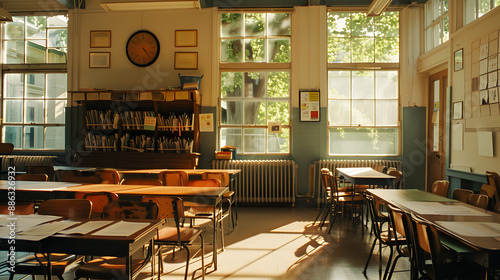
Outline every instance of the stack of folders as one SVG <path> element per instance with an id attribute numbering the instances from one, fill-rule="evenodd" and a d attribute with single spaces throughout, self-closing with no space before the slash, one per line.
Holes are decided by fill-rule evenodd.
<path id="1" fill-rule="evenodd" d="M 167 138 L 163 136 L 157 140 L 158 144 L 158 150 L 162 153 L 168 152 L 185 153 L 192 153 L 193 139 L 187 138 L 182 138 L 178 137 L 172 138 Z"/>
<path id="2" fill-rule="evenodd" d="M 143 152 L 147 150 L 154 150 L 155 146 L 154 138 L 153 137 L 149 137 L 145 135 L 129 136 L 131 135 L 127 133 L 121 137 L 121 151 L 134 151 Z"/>
<path id="3" fill-rule="evenodd" d="M 198 89 L 199 83 L 197 82 L 192 82 L 188 83 L 184 83 L 182 89 L 187 90 L 187 89 L 191 89 L 195 90 Z"/>
<path id="4" fill-rule="evenodd" d="M 117 122 L 118 114 L 110 110 L 105 111 L 97 110 L 88 110 L 85 117 L 87 126 L 87 128 L 92 129 L 117 129 Z"/>
<path id="5" fill-rule="evenodd" d="M 158 115 L 157 121 L 158 129 L 162 131 L 188 131 L 192 130 L 192 123 L 193 115 L 189 115 L 186 113 L 181 114 L 183 115 L 178 116 L 174 113 L 171 113 L 166 117 L 159 114 Z"/>
<path id="6" fill-rule="evenodd" d="M 153 111 L 126 111 L 119 114 L 122 122 L 122 127 L 125 129 L 144 129 L 144 123 L 145 117 L 155 117 L 155 112 Z"/>
<path id="7" fill-rule="evenodd" d="M 117 151 L 116 140 L 118 138 L 118 134 L 112 134 L 108 135 L 92 133 L 93 132 L 87 132 L 85 138 L 85 146 L 87 150 L 96 151 Z"/>

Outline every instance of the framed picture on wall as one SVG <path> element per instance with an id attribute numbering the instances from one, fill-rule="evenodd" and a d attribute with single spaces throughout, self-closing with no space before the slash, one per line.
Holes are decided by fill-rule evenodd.
<path id="1" fill-rule="evenodd" d="M 187 69 L 194 70 L 198 69 L 198 53 L 196 52 L 175 52 L 174 69 Z"/>
<path id="2" fill-rule="evenodd" d="M 463 117 L 463 102 L 461 101 L 459 102 L 454 102 L 453 105 L 453 119 L 462 119 Z"/>
<path id="3" fill-rule="evenodd" d="M 197 30 L 176 30 L 175 33 L 175 47 L 197 47 Z"/>
<path id="4" fill-rule="evenodd" d="M 111 30 L 93 30 L 95 31 L 90 31 L 90 47 L 93 48 L 110 48 L 111 46 Z"/>
<path id="5" fill-rule="evenodd" d="M 459 71 L 463 69 L 463 49 L 461 49 L 456 51 L 455 50 L 454 57 L 454 72 Z"/>
<path id="6" fill-rule="evenodd" d="M 109 52 L 90 52 L 89 55 L 89 68 L 110 68 L 110 59 L 111 53 Z"/>

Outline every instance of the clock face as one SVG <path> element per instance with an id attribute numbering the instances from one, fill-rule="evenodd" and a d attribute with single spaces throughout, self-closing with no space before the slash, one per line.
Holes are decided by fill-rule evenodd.
<path id="1" fill-rule="evenodd" d="M 154 63 L 159 56 L 160 48 L 159 42 L 155 35 L 148 31 L 141 30 L 133 34 L 129 39 L 126 46 L 126 51 L 128 59 L 135 65 L 142 67 L 148 66 Z"/>

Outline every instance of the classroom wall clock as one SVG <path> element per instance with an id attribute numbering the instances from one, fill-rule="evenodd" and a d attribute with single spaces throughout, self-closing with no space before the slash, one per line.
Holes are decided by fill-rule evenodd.
<path id="1" fill-rule="evenodd" d="M 145 30 L 140 30 L 131 35 L 131 36 L 127 42 L 126 49 L 127 56 L 130 61 L 135 65 L 141 67 L 145 67 L 150 65 L 154 63 L 157 59 L 159 55 L 160 50 L 160 46 L 159 42 L 157 38 L 152 32 Z"/>

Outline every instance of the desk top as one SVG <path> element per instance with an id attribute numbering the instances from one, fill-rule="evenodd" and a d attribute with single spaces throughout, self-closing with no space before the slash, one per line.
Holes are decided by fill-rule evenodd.
<path id="1" fill-rule="evenodd" d="M 149 187 L 148 185 L 128 185 L 108 184 L 88 184 L 84 185 L 81 185 L 58 189 L 53 191 L 60 192 L 99 192 L 101 191 L 114 192 L 123 190 L 140 188 Z"/>
<path id="2" fill-rule="evenodd" d="M 59 182 L 54 182 L 48 181 L 50 182 L 40 181 L 15 181 L 15 190 L 27 191 L 50 192 L 56 190 L 65 189 L 63 188 L 78 186 L 82 185 L 81 183 Z M 6 180 L 0 180 L 0 190 L 9 190 L 7 189 L 13 185 Z"/>
<path id="3" fill-rule="evenodd" d="M 371 168 L 361 168 L 355 167 L 357 168 L 336 168 L 339 172 L 352 178 L 361 179 L 367 178 L 374 179 L 395 179 L 396 177 L 380 172 L 377 171 Z"/>
<path id="4" fill-rule="evenodd" d="M 185 171 L 190 175 L 200 175 L 204 173 L 205 172 L 215 171 L 216 172 L 228 172 L 230 176 L 238 173 L 242 170 L 236 169 L 129 169 L 117 169 L 118 173 L 121 174 L 157 174 L 163 171 L 172 170 L 170 171 L 180 170 Z"/>
<path id="5" fill-rule="evenodd" d="M 224 192 L 229 189 L 226 187 L 194 187 L 180 186 L 176 187 L 168 186 L 142 186 L 138 188 L 120 190 L 114 192 L 120 195 L 163 195 L 168 196 L 191 197 L 221 197 Z"/>
<path id="6" fill-rule="evenodd" d="M 367 192 L 397 207 L 414 214 L 428 221 L 433 224 L 441 231 L 469 246 L 478 250 L 491 251 L 500 251 L 500 214 L 481 209 L 458 201 L 420 190 L 410 189 L 395 189 L 390 190 L 378 189 L 368 189 Z"/>

